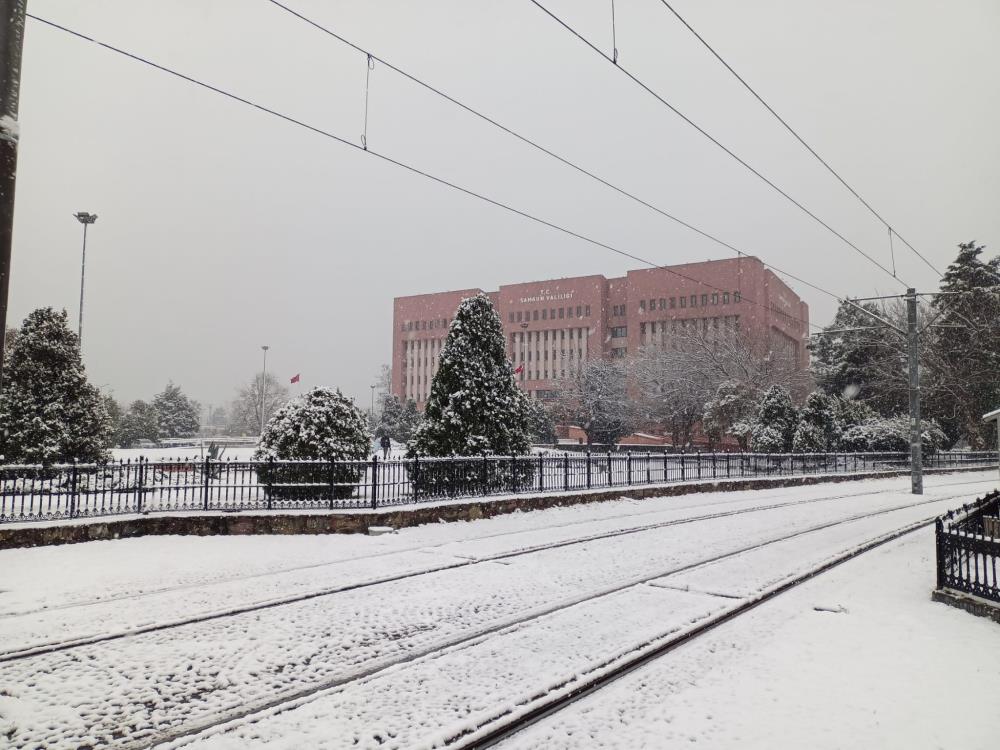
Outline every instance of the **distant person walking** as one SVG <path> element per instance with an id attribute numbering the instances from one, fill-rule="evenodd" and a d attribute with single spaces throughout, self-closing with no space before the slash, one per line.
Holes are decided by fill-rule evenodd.
<path id="1" fill-rule="evenodd" d="M 383 455 L 383 460 L 387 460 L 391 446 L 391 442 L 389 436 L 383 435 L 380 441 L 380 445 L 382 449 Z"/>

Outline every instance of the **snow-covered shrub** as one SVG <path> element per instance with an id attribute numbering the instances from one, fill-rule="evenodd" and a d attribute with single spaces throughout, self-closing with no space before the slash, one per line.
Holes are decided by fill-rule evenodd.
<path id="1" fill-rule="evenodd" d="M 108 459 L 107 447 L 112 437 L 112 426 L 104 400 L 96 387 L 88 383 L 80 355 L 78 337 L 68 328 L 66 312 L 43 308 L 30 313 L 19 331 L 5 367 L 3 389 L 0 399 L 0 453 L 5 463 L 31 463 L 48 464 L 72 461 L 97 462 Z"/>
<path id="2" fill-rule="evenodd" d="M 278 499 L 307 499 L 329 496 L 333 485 L 333 496 L 339 498 L 350 497 L 366 469 L 365 461 L 371 448 L 367 420 L 363 412 L 338 390 L 323 387 L 316 387 L 280 408 L 266 425 L 259 445 L 253 456 L 253 461 L 324 461 L 349 462 L 336 465 L 332 471 L 328 465 L 261 466 L 257 473 L 269 496 Z"/>
<path id="3" fill-rule="evenodd" d="M 805 405 L 799 413 L 799 423 L 795 431 L 792 442 L 792 451 L 799 453 L 822 453 L 836 450 L 840 442 L 841 428 L 838 417 L 838 407 L 835 400 L 821 392 L 817 391 L 809 395 Z"/>
<path id="4" fill-rule="evenodd" d="M 797 411 L 787 390 L 781 386 L 773 385 L 764 394 L 759 403 L 751 434 L 751 449 L 758 453 L 786 453 L 790 451 L 794 434 L 798 421 Z"/>
<path id="5" fill-rule="evenodd" d="M 862 424 L 846 429 L 841 438 L 841 450 L 855 452 L 908 452 L 910 440 L 910 420 L 905 415 L 887 418 L 873 418 Z M 929 455 L 947 445 L 948 438 L 934 420 L 921 420 L 921 439 L 923 452 Z"/>

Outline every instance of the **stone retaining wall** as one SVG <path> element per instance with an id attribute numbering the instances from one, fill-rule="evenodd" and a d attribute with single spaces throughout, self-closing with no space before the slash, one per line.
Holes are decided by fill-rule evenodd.
<path id="1" fill-rule="evenodd" d="M 932 592 L 932 599 L 966 611 L 974 615 L 989 618 L 1000 624 L 1000 603 L 993 602 L 949 589 L 937 589 Z"/>
<path id="2" fill-rule="evenodd" d="M 213 512 L 194 515 L 146 515 L 47 525 L 19 526 L 16 522 L 0 527 L 0 549 L 118 539 L 154 535 L 200 535 L 313 534 L 364 533 L 372 526 L 408 527 L 444 521 L 468 521 L 521 511 L 527 511 L 620 499 L 626 497 L 637 499 L 725 491 L 755 490 L 897 476 L 909 472 L 890 471 L 874 473 L 768 478 L 731 479 L 706 482 L 622 487 L 603 490 L 574 493 L 523 495 L 508 498 L 459 500 L 444 504 L 412 505 L 369 511 L 363 510 L 333 513 L 315 511 L 256 513 L 233 513 Z"/>

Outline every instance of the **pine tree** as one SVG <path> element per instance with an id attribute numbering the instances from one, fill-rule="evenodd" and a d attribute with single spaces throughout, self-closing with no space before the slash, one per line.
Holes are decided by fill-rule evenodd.
<path id="1" fill-rule="evenodd" d="M 157 442 L 160 436 L 157 410 L 150 404 L 141 400 L 133 401 L 122 416 L 116 442 L 123 448 L 129 448 L 134 446 L 141 440 Z"/>
<path id="2" fill-rule="evenodd" d="M 395 394 L 385 393 L 379 402 L 375 420 L 374 437 L 379 438 L 386 436 L 395 442 L 406 443 L 411 439 L 420 421 L 420 416 L 414 401 L 409 398 L 404 404 Z"/>
<path id="3" fill-rule="evenodd" d="M 702 421 L 702 428 L 713 444 L 720 443 L 725 435 L 733 435 L 737 440 L 742 450 L 746 449 L 749 436 L 749 430 L 747 423 L 752 417 L 757 407 L 757 401 L 754 392 L 745 384 L 735 381 L 725 381 L 719 385 L 714 396 L 705 406 Z"/>
<path id="4" fill-rule="evenodd" d="M 942 278 L 941 291 L 948 293 L 935 298 L 930 314 L 939 314 L 933 326 L 923 337 L 925 368 L 922 386 L 925 397 L 925 414 L 937 417 L 952 440 L 964 438 L 974 447 L 983 447 L 992 441 L 992 430 L 981 421 L 981 415 L 1000 406 L 1000 273 L 1000 257 L 984 263 L 980 258 L 985 248 L 973 242 L 959 244 L 959 253 Z"/>
<path id="5" fill-rule="evenodd" d="M 154 396 L 153 405 L 157 413 L 159 432 L 160 436 L 164 438 L 190 437 L 196 434 L 200 428 L 199 405 L 190 399 L 181 391 L 180 387 L 169 381 L 163 392 Z"/>
<path id="6" fill-rule="evenodd" d="M 88 383 L 80 355 L 78 337 L 68 328 L 66 312 L 43 308 L 31 312 L 18 332 L 4 372 L 4 387 L 0 399 L 0 454 L 6 462 L 49 464 L 74 460 L 89 462 L 107 460 L 107 450 L 111 437 L 111 424 L 105 403 L 97 388 Z"/>
<path id="7" fill-rule="evenodd" d="M 817 390 L 808 397 L 806 403 L 799 413 L 799 422 L 794 433 L 792 444 L 792 451 L 798 453 L 822 453 L 836 450 L 839 443 L 841 431 L 838 415 L 838 406 L 836 400 Z"/>
<path id="8" fill-rule="evenodd" d="M 751 434 L 752 450 L 761 453 L 785 453 L 790 451 L 793 437 L 798 421 L 797 411 L 787 390 L 778 385 L 770 387 L 764 394 L 760 401 Z"/>
<path id="9" fill-rule="evenodd" d="M 526 453 L 529 448 L 525 396 L 516 385 L 506 351 L 502 324 L 489 298 L 484 294 L 463 300 L 450 327 L 440 355 L 439 367 L 434 377 L 423 420 L 409 446 L 412 454 L 435 456 L 471 456 L 489 452 L 506 455 Z"/>

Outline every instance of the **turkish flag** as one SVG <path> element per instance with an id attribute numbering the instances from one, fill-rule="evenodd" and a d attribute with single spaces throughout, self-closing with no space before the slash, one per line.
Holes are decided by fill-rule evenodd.
<path id="1" fill-rule="evenodd" d="M 300 380 L 300 374 L 297 374 L 291 378 L 290 381 L 291 384 L 295 384 L 299 382 Z"/>
<path id="2" fill-rule="evenodd" d="M 513 372 L 513 374 L 517 375 L 523 372 L 524 368 L 523 364 L 520 364 Z"/>

